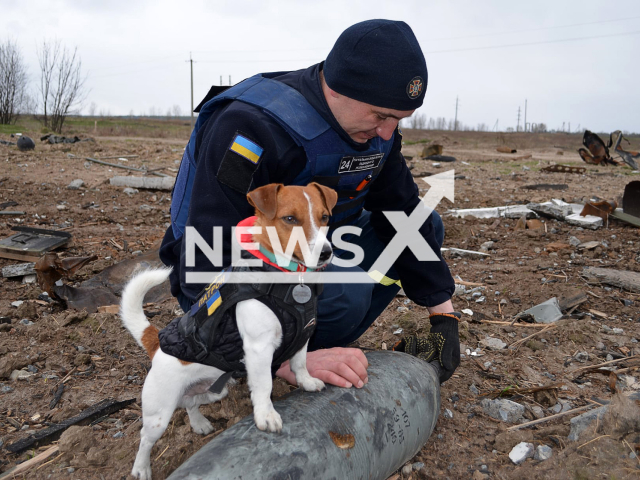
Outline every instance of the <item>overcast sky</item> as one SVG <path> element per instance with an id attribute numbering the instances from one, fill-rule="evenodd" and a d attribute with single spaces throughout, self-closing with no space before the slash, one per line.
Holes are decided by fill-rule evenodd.
<path id="1" fill-rule="evenodd" d="M 82 110 L 86 113 L 93 102 L 99 111 L 117 115 L 165 112 L 177 104 L 186 115 L 190 104 L 189 54 L 194 58 L 194 99 L 196 106 L 212 85 L 238 81 L 259 72 L 301 69 L 324 59 L 342 30 L 359 21 L 375 18 L 403 20 L 412 27 L 424 51 L 429 71 L 428 91 L 420 113 L 430 117 L 454 118 L 456 100 L 459 96 L 458 120 L 468 125 L 486 124 L 492 129 L 498 121 L 499 130 L 516 126 L 519 106 L 523 124 L 525 98 L 528 102 L 527 122 L 541 122 L 554 129 L 566 128 L 607 132 L 618 129 L 640 133 L 640 1 L 550 0 L 522 1 L 338 0 L 293 1 L 225 0 L 112 0 L 108 1 L 22 0 L 0 0 L 0 42 L 9 38 L 17 42 L 26 60 L 34 92 L 39 76 L 36 51 L 45 39 L 58 39 L 69 48 L 78 48 L 89 92 Z"/>

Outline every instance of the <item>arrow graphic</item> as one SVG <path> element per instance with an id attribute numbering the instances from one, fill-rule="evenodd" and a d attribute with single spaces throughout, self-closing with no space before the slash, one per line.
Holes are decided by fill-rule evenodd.
<path id="1" fill-rule="evenodd" d="M 439 261 L 439 258 L 420 233 L 419 230 L 441 200 L 446 198 L 454 202 L 454 170 L 450 170 L 437 175 L 421 178 L 431 186 L 409 217 L 403 211 L 383 212 L 386 217 L 396 230 L 396 234 L 369 270 L 370 275 L 385 275 L 407 246 L 414 254 L 419 261 Z"/>
<path id="2" fill-rule="evenodd" d="M 440 260 L 420 232 L 421 227 L 431 214 L 440 201 L 444 198 L 454 201 L 454 169 L 433 176 L 422 178 L 431 187 L 408 217 L 403 211 L 383 212 L 386 217 L 395 229 L 396 233 L 385 249 L 376 260 L 368 272 L 361 271 L 328 271 L 306 272 L 304 276 L 304 283 L 378 283 L 393 265 L 405 249 L 409 248 L 419 261 L 436 261 Z M 301 281 L 297 274 L 278 272 L 271 272 L 242 271 L 229 273 L 228 283 L 289 283 Z M 219 272 L 186 272 L 185 277 L 186 283 L 208 284 L 214 281 Z M 217 265 L 214 259 L 210 260 L 213 265 Z M 202 250 L 201 242 L 196 242 Z M 211 250 L 205 242 L 204 247 Z"/>

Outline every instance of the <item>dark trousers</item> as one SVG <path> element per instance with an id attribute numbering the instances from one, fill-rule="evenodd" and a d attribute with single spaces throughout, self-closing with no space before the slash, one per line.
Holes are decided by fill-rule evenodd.
<path id="1" fill-rule="evenodd" d="M 318 300 L 317 325 L 316 330 L 309 344 L 309 351 L 325 348 L 345 346 L 358 339 L 393 300 L 400 288 L 396 283 L 386 286 L 379 283 L 355 284 L 345 284 L 329 283 L 324 285 L 324 290 Z M 365 253 L 364 261 L 357 267 L 340 267 L 330 264 L 325 270 L 329 272 L 367 272 L 386 246 L 377 238 L 369 221 L 371 212 L 365 211 L 354 225 L 362 229 L 361 236 L 345 235 L 344 240 L 361 247 Z M 444 239 L 444 225 L 438 213 L 434 211 L 432 217 L 437 242 L 441 247 Z M 186 312 L 190 309 L 193 302 L 182 293 L 178 295 L 178 301 L 182 309 Z M 392 267 L 385 275 L 392 279 L 399 279 Z M 336 256 L 350 258 L 351 252 L 335 251 Z"/>
<path id="2" fill-rule="evenodd" d="M 358 339 L 393 300 L 400 288 L 396 283 L 386 286 L 379 283 L 355 284 L 340 284 L 332 283 L 324 285 L 324 290 L 318 300 L 318 321 L 315 333 L 309 344 L 310 351 L 321 348 L 342 347 Z M 377 237 L 369 221 L 370 213 L 365 211 L 354 225 L 362 229 L 361 236 L 344 235 L 344 239 L 350 243 L 358 245 L 365 251 L 365 258 L 358 267 L 338 267 L 332 264 L 327 267 L 326 271 L 333 272 L 357 272 L 368 271 L 386 246 Z M 438 213 L 434 211 L 432 216 L 437 242 L 441 247 L 444 239 L 444 225 Z M 385 275 L 392 279 L 399 279 L 392 267 Z M 346 252 L 336 251 L 335 255 L 342 257 Z"/>

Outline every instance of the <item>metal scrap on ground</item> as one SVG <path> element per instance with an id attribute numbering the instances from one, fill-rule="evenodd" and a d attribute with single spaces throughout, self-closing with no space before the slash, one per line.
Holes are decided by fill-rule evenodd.
<path id="1" fill-rule="evenodd" d="M 585 167 L 576 167 L 565 165 L 552 165 L 540 169 L 540 171 L 547 172 L 568 173 L 583 174 L 587 171 Z"/>
<path id="2" fill-rule="evenodd" d="M 42 256 L 35 264 L 35 270 L 40 288 L 55 298 L 56 296 L 54 286 L 56 282 L 62 278 L 66 278 L 72 275 L 85 265 L 98 259 L 96 255 L 83 257 L 71 257 L 62 259 L 55 253 L 50 252 Z"/>
<path id="3" fill-rule="evenodd" d="M 29 227 L 16 226 L 11 229 L 20 232 L 7 238 L 0 240 L 0 257 L 25 261 L 37 261 L 43 253 L 52 250 L 68 243 L 72 237 L 71 233 L 54 230 L 41 229 Z"/>

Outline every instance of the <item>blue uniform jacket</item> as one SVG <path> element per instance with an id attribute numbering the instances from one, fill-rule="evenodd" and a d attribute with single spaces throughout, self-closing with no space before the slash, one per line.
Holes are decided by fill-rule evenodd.
<path id="1" fill-rule="evenodd" d="M 208 244 L 212 244 L 212 226 L 223 226 L 224 264 L 231 264 L 231 228 L 241 220 L 253 214 L 253 209 L 246 200 L 246 191 L 239 189 L 234 181 L 220 181 L 218 177 L 222 161 L 238 133 L 263 149 L 257 168 L 252 175 L 250 189 L 273 183 L 291 184 L 306 166 L 305 152 L 276 121 L 256 107 L 235 101 L 218 109 L 197 132 L 195 152 L 196 168 L 186 226 L 194 226 Z M 372 212 L 371 223 L 378 237 L 387 243 L 396 233 L 381 211 L 400 210 L 410 214 L 419 201 L 418 190 L 401 153 L 401 136 L 396 133 L 394 144 L 380 174 L 368 190 L 364 207 Z M 418 262 L 410 251 L 405 249 L 395 265 L 407 295 L 418 304 L 428 306 L 440 304 L 451 298 L 454 290 L 454 282 L 445 262 Z M 196 247 L 195 267 L 186 267 L 183 238 L 176 239 L 170 226 L 161 245 L 160 256 L 164 263 L 175 268 L 170 279 L 174 296 L 181 292 L 194 300 L 205 285 L 186 284 L 185 278 L 186 271 L 210 271 L 214 269 L 203 253 Z M 284 73 L 275 79 L 299 91 L 332 128 L 356 150 L 366 151 L 368 146 L 353 142 L 332 115 L 322 92 L 319 76 L 322 63 L 300 71 Z M 440 254 L 430 218 L 421 228 L 421 232 L 433 250 Z"/>

